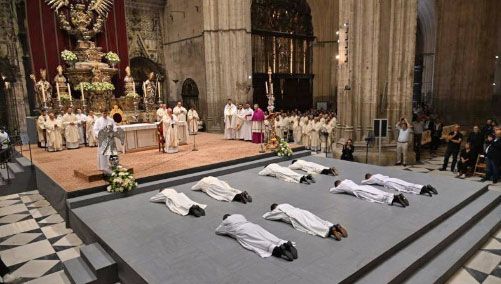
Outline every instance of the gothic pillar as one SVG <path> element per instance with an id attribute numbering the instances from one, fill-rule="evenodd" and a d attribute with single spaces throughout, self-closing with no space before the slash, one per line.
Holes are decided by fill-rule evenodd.
<path id="1" fill-rule="evenodd" d="M 236 102 L 252 101 L 251 82 L 252 69 L 251 52 L 251 23 L 250 14 L 251 0 L 208 0 L 203 2 L 204 26 L 204 45 L 206 72 L 207 105 L 208 109 L 207 125 L 209 131 L 220 131 L 224 130 L 223 119 L 223 110 L 225 102 L 229 98 Z"/>

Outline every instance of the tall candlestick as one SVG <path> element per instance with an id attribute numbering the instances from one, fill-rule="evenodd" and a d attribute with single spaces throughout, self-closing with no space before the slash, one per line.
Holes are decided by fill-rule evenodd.
<path id="1" fill-rule="evenodd" d="M 80 85 L 81 93 L 81 100 L 83 104 L 85 99 L 84 96 L 84 91 L 83 84 L 81 81 Z"/>
<path id="2" fill-rule="evenodd" d="M 69 83 L 67 83 L 68 92 L 69 96 L 69 100 L 72 101 L 71 87 Z"/>
<path id="3" fill-rule="evenodd" d="M 161 89 L 160 82 L 157 81 L 158 96 L 159 101 L 160 101 L 161 95 Z"/>
<path id="4" fill-rule="evenodd" d="M 145 104 L 146 104 L 147 100 L 146 85 L 146 82 L 143 82 L 143 91 L 144 95 L 143 99 Z"/>
<path id="5" fill-rule="evenodd" d="M 58 82 L 56 82 L 56 88 L 58 101 L 60 101 L 60 91 Z"/>
<path id="6" fill-rule="evenodd" d="M 270 90 L 271 88 L 270 93 L 271 94 L 273 94 L 273 83 L 270 84 Z"/>
<path id="7" fill-rule="evenodd" d="M 45 87 L 45 83 L 46 82 L 42 81 L 42 87 L 41 85 L 42 89 L 42 98 L 44 103 L 46 103 Z"/>
<path id="8" fill-rule="evenodd" d="M 268 96 L 268 82 L 265 82 L 266 93 Z"/>

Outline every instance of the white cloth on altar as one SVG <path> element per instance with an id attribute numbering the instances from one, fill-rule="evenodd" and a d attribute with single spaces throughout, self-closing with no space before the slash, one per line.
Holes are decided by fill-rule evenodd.
<path id="1" fill-rule="evenodd" d="M 386 188 L 395 190 L 401 192 L 407 193 L 420 194 L 423 187 L 423 185 L 411 183 L 405 181 L 400 179 L 394 178 L 380 174 L 374 174 L 368 179 L 361 182 L 363 184 L 369 184 L 367 185 L 374 184 L 383 186 Z"/>
<path id="2" fill-rule="evenodd" d="M 358 198 L 371 202 L 380 203 L 391 205 L 394 198 L 394 195 L 376 188 L 372 186 L 368 185 L 359 185 L 350 180 L 345 179 L 336 187 L 331 188 L 329 192 L 336 193 L 347 193 L 353 195 Z"/>
<path id="3" fill-rule="evenodd" d="M 260 226 L 250 222 L 242 215 L 238 214 L 234 214 L 227 217 L 216 229 L 216 234 L 223 235 L 227 235 L 237 240 L 243 247 L 256 253 L 263 258 L 271 256 L 275 247 L 279 246 L 287 242 L 287 241 L 280 239 Z"/>
<path id="4" fill-rule="evenodd" d="M 115 122 L 112 118 L 108 117 L 104 118 L 105 117 L 100 117 L 95 121 L 93 129 L 95 137 L 98 137 L 99 132 L 109 126 L 113 126 L 113 131 L 116 131 L 116 126 Z M 110 170 L 109 160 L 108 156 L 103 154 L 106 148 L 106 146 L 103 142 L 103 145 L 100 145 L 97 149 L 98 166 L 99 170 L 104 171 L 106 172 Z"/>
<path id="5" fill-rule="evenodd" d="M 334 225 L 330 222 L 326 221 L 322 219 L 310 212 L 299 208 L 294 207 L 289 204 L 279 204 L 275 209 L 271 211 L 264 214 L 263 217 L 268 220 L 281 221 L 285 222 L 292 225 L 296 230 L 313 235 L 317 235 L 321 237 L 327 237 L 329 234 L 330 228 Z"/>
<path id="6" fill-rule="evenodd" d="M 300 170 L 304 171 L 308 173 L 314 173 L 319 174 L 324 170 L 329 169 L 328 167 L 312 162 L 307 161 L 303 160 L 297 160 L 296 162 L 290 165 L 289 166 L 290 169 L 295 170 Z"/>
<path id="7" fill-rule="evenodd" d="M 230 105 L 226 104 L 224 110 L 224 120 L 225 126 L 224 135 L 225 139 L 235 139 L 236 137 L 236 132 L 237 118 L 236 116 L 237 112 L 237 108 L 234 104 L 230 104 Z"/>
<path id="8" fill-rule="evenodd" d="M 268 165 L 263 169 L 258 174 L 262 176 L 269 176 L 274 177 L 280 180 L 293 183 L 300 183 L 301 179 L 304 176 L 298 173 L 297 173 L 290 169 L 286 167 L 283 167 L 275 163 L 273 163 Z"/>
<path id="9" fill-rule="evenodd" d="M 189 214 L 189 210 L 192 206 L 197 205 L 204 210 L 208 206 L 206 205 L 195 202 L 188 197 L 183 193 L 178 193 L 175 189 L 167 188 L 158 193 L 150 198 L 150 202 L 165 203 L 168 208 L 173 212 L 180 215 L 185 216 Z"/>
<path id="10" fill-rule="evenodd" d="M 187 112 L 186 108 L 177 106 L 173 108 L 173 115 L 176 117 L 177 123 L 178 128 L 177 129 L 178 133 L 179 145 L 187 145 L 188 131 L 187 116 Z"/>
<path id="11" fill-rule="evenodd" d="M 163 126 L 163 133 L 165 141 L 165 148 L 164 148 L 166 153 L 176 153 L 180 150 L 178 148 L 179 146 L 177 118 L 173 115 L 171 118 L 169 115 L 165 115 L 162 120 Z"/>
<path id="12" fill-rule="evenodd" d="M 213 198 L 220 201 L 224 201 L 231 202 L 238 193 L 239 195 L 242 191 L 231 187 L 228 183 L 217 178 L 210 176 L 202 179 L 194 185 L 191 189 L 196 191 L 197 190 L 204 192 Z"/>

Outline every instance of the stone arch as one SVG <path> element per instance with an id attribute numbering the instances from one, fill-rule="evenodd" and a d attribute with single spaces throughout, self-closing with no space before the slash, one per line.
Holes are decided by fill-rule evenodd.
<path id="1" fill-rule="evenodd" d="M 193 79 L 189 78 L 188 78 L 186 79 L 185 79 L 182 85 L 182 90 L 181 95 L 184 106 L 187 108 L 191 107 L 192 105 L 199 111 L 200 111 L 199 104 L 199 91 L 198 87 L 196 83 Z"/>

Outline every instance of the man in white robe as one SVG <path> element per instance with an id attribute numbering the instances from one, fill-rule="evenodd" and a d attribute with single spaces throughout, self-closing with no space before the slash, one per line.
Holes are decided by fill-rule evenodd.
<path id="1" fill-rule="evenodd" d="M 188 130 L 190 135 L 194 135 L 197 134 L 198 130 L 198 126 L 199 116 L 197 112 L 194 107 L 195 106 L 191 106 L 190 110 L 188 112 Z"/>
<path id="2" fill-rule="evenodd" d="M 177 101 L 177 106 L 173 108 L 173 113 L 177 120 L 179 145 L 187 145 L 188 131 L 187 116 L 187 112 L 186 108 L 183 107 L 181 101 Z"/>
<path id="3" fill-rule="evenodd" d="M 391 205 L 395 203 L 399 203 L 403 207 L 409 206 L 408 200 L 401 194 L 396 195 L 383 191 L 372 186 L 366 185 L 359 185 L 350 180 L 346 179 L 342 181 L 338 179 L 335 183 L 335 187 L 331 188 L 329 192 L 336 193 L 345 193 L 350 194 L 360 199 L 372 202 Z"/>
<path id="4" fill-rule="evenodd" d="M 195 191 L 200 191 L 204 192 L 216 200 L 229 202 L 234 201 L 240 202 L 245 204 L 248 202 L 252 202 L 252 198 L 246 191 L 242 191 L 238 189 L 233 188 L 226 182 L 214 177 L 210 176 L 202 179 L 194 185 L 191 189 Z"/>
<path id="5" fill-rule="evenodd" d="M 93 111 L 90 111 L 88 117 L 87 115 L 86 124 L 86 130 L 87 144 L 89 147 L 93 147 L 97 146 L 97 139 L 95 135 L 94 136 L 94 132 L 93 128 L 96 120 L 96 118 Z"/>
<path id="6" fill-rule="evenodd" d="M 48 118 L 45 122 L 44 125 L 44 129 L 46 129 L 47 143 L 47 150 L 50 152 L 62 151 L 63 150 L 62 141 L 62 137 L 60 129 L 62 128 L 62 124 L 60 120 L 56 119 L 55 115 L 52 113 L 50 113 Z"/>
<path id="7" fill-rule="evenodd" d="M 173 212 L 182 216 L 191 215 L 198 217 L 205 216 L 205 212 L 204 209 L 208 206 L 206 205 L 195 202 L 188 197 L 184 193 L 180 193 L 175 190 L 175 189 L 169 188 L 162 190 L 151 198 L 150 197 L 150 202 L 165 203 L 168 208 Z"/>
<path id="8" fill-rule="evenodd" d="M 229 236 L 237 240 L 243 247 L 256 253 L 263 258 L 273 256 L 291 261 L 298 258 L 297 251 L 292 242 L 280 239 L 260 226 L 250 222 L 242 215 L 238 214 L 226 214 L 223 218 L 222 222 L 216 229 L 216 234 Z"/>
<path id="9" fill-rule="evenodd" d="M 249 103 L 246 103 L 244 110 L 244 122 L 242 126 L 240 131 L 244 141 L 252 141 L 252 117 L 254 112 L 251 108 Z"/>
<path id="10" fill-rule="evenodd" d="M 67 109 L 67 113 L 63 116 L 62 120 L 64 129 L 64 135 L 66 142 L 66 148 L 69 149 L 75 149 L 79 148 L 80 144 L 80 136 L 78 126 L 79 121 L 78 120 L 71 107 Z"/>
<path id="11" fill-rule="evenodd" d="M 163 120 L 163 118 L 167 113 L 167 109 L 166 104 L 160 104 L 160 106 L 156 113 L 156 120 L 159 122 Z"/>
<path id="12" fill-rule="evenodd" d="M 303 160 L 293 160 L 289 168 L 293 170 L 300 170 L 311 174 L 311 173 L 335 176 L 338 175 L 337 170 L 333 167 L 330 168 L 316 163 Z"/>
<path id="13" fill-rule="evenodd" d="M 271 204 L 271 211 L 264 214 L 263 217 L 268 220 L 281 221 L 292 225 L 297 230 L 312 235 L 316 235 L 324 238 L 331 237 L 339 241 L 340 241 L 342 237 L 346 238 L 348 235 L 346 229 L 339 224 L 334 225 L 333 223 L 322 219 L 310 212 L 309 211 L 294 207 L 292 205 L 284 203 L 279 205 L 275 204 Z"/>
<path id="14" fill-rule="evenodd" d="M 268 165 L 262 170 L 258 174 L 261 176 L 267 176 L 274 177 L 280 180 L 293 183 L 301 183 L 310 184 L 310 182 L 316 182 L 310 174 L 306 175 L 301 175 L 286 167 L 283 167 L 275 163 L 273 163 Z"/>
<path id="15" fill-rule="evenodd" d="M 108 110 L 102 110 L 102 116 L 98 118 L 95 122 L 93 129 L 95 137 L 98 137 L 99 132 L 109 126 L 113 126 L 113 131 L 116 131 L 116 125 L 114 120 L 107 115 L 109 114 Z M 105 173 L 109 173 L 110 171 L 109 156 L 105 155 L 104 152 L 106 149 L 105 143 L 104 143 L 98 147 L 97 152 L 97 156 L 98 166 L 99 170 Z"/>
<path id="16" fill-rule="evenodd" d="M 294 143 L 297 144 L 301 145 L 302 143 L 301 139 L 302 135 L 302 132 L 300 122 L 300 118 L 299 116 L 295 116 L 293 124 L 293 131 Z"/>
<path id="17" fill-rule="evenodd" d="M 380 174 L 371 174 L 367 173 L 365 176 L 365 180 L 362 180 L 361 184 L 374 185 L 380 185 L 386 188 L 395 190 L 400 192 L 416 194 L 428 194 L 430 197 L 433 194 L 438 194 L 437 190 L 433 186 L 429 185 L 424 185 L 411 183 L 397 178 L 393 178 Z"/>
<path id="18" fill-rule="evenodd" d="M 37 120 L 36 126 L 38 139 L 38 147 L 42 148 L 46 147 L 46 143 L 47 135 L 45 130 L 44 125 L 48 118 L 48 116 L 45 110 L 42 110 L 40 115 Z"/>
<path id="19" fill-rule="evenodd" d="M 178 131 L 177 126 L 178 128 L 177 120 L 176 116 L 174 116 L 172 111 L 169 107 L 163 117 L 162 124 L 163 122 L 163 133 L 165 141 L 165 149 L 164 147 L 165 152 L 170 154 L 179 152 L 179 146 Z"/>
<path id="20" fill-rule="evenodd" d="M 228 99 L 228 101 L 224 109 L 224 122 L 225 126 L 224 135 L 225 139 L 233 140 L 236 139 L 236 132 L 237 116 L 236 118 L 237 111 L 237 107 L 233 104 L 231 99 Z"/>
<path id="21" fill-rule="evenodd" d="M 86 131 L 85 131 L 87 126 L 86 125 L 87 116 L 84 114 L 83 114 L 81 109 L 77 109 L 76 116 L 78 123 L 78 125 L 77 123 L 79 133 L 80 141 L 79 141 L 81 145 L 85 144 L 86 138 Z"/>

